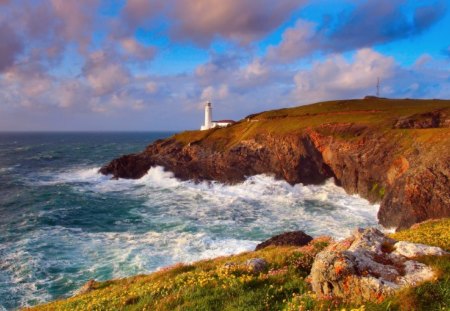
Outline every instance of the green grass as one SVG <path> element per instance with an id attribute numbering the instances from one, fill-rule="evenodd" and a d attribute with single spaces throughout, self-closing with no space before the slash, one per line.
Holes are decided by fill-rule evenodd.
<path id="1" fill-rule="evenodd" d="M 427 221 L 416 226 L 411 229 L 401 231 L 390 235 L 394 239 L 407 241 L 417 243 L 421 243 L 440 247 L 445 250 L 450 251 L 450 217 L 445 219 Z"/>
<path id="2" fill-rule="evenodd" d="M 271 247 L 258 251 L 201 261 L 187 265 L 179 264 L 148 275 L 143 275 L 117 280 L 96 283 L 93 292 L 35 307 L 33 310 L 317 310 L 371 310 L 375 311 L 388 310 L 450 310 L 450 257 L 425 257 L 418 260 L 431 266 L 437 273 L 437 279 L 402 291 L 397 295 L 378 304 L 368 303 L 362 306 L 336 299 L 320 300 L 311 292 L 307 278 L 315 255 L 329 244 L 329 239 L 315 239 L 306 247 Z M 450 219 L 443 219 L 437 221 L 424 223 L 414 228 L 390 235 L 397 239 L 431 244 L 445 247 L 448 243 Z M 268 263 L 267 269 L 257 274 L 247 269 L 243 263 L 250 258 L 264 258 Z"/>
<path id="3" fill-rule="evenodd" d="M 238 255 L 197 262 L 191 265 L 177 265 L 146 276 L 140 276 L 119 280 L 96 283 L 95 288 L 92 292 L 64 300 L 36 307 L 35 310 L 267 310 L 281 310 L 294 295 L 302 295 L 308 292 L 308 285 L 305 279 L 309 272 L 315 254 L 325 247 L 329 243 L 319 240 L 304 248 L 288 247 L 270 247 L 259 251 L 243 253 Z M 254 257 L 263 258 L 269 263 L 267 269 L 261 273 L 256 274 L 246 268 L 243 263 L 247 260 Z"/>
<path id="4" fill-rule="evenodd" d="M 213 147 L 218 151 L 230 149 L 241 141 L 256 138 L 262 134 L 282 135 L 301 134 L 309 129 L 313 129 L 325 135 L 332 135 L 336 138 L 346 140 L 354 139 L 363 133 L 365 128 L 375 130 L 380 133 L 389 134 L 399 140 L 399 144 L 408 148 L 417 140 L 425 140 L 429 139 L 436 141 L 433 135 L 438 134 L 448 142 L 448 129 L 414 130 L 406 130 L 391 129 L 397 118 L 437 110 L 445 110 L 450 114 L 450 100 L 418 100 L 372 99 L 368 100 L 359 99 L 352 100 L 331 101 L 296 107 L 263 112 L 244 119 L 229 127 L 221 129 L 214 129 L 207 131 L 189 131 L 177 134 L 173 138 L 183 144 L 195 143 Z M 342 130 L 337 130 L 333 125 L 340 125 Z"/>

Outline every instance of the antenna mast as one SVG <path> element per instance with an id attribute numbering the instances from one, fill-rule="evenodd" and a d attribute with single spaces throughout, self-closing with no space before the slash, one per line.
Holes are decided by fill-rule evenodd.
<path id="1" fill-rule="evenodd" d="M 380 95 L 380 79 L 378 76 L 377 81 L 376 89 L 377 88 L 376 96 L 379 97 Z"/>

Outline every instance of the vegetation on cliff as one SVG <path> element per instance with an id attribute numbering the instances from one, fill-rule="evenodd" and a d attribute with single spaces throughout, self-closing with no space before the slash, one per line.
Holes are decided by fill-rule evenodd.
<path id="1" fill-rule="evenodd" d="M 262 250 L 197 262 L 192 264 L 179 264 L 148 275 L 142 275 L 124 279 L 101 282 L 95 282 L 89 292 L 63 300 L 36 307 L 31 310 L 343 310 L 442 310 L 450 307 L 450 257 L 426 257 L 419 260 L 432 266 L 438 273 L 436 279 L 405 290 L 394 297 L 389 298 L 378 304 L 370 303 L 363 305 L 355 305 L 350 301 L 331 299 L 320 300 L 311 292 L 308 277 L 315 255 L 329 243 L 328 238 L 316 238 L 304 247 L 269 247 Z M 450 218 L 434 222 L 424 224 L 402 232 L 401 236 L 392 235 L 398 239 L 410 240 L 426 243 L 430 242 L 425 233 L 432 227 L 435 235 L 432 241 L 434 245 L 448 247 Z M 268 265 L 259 271 L 253 271 L 244 263 L 251 258 L 263 258 Z"/>
<path id="2" fill-rule="evenodd" d="M 263 112 L 249 116 L 226 128 L 218 128 L 207 131 L 188 131 L 175 135 L 174 139 L 184 144 L 195 143 L 206 145 L 214 145 L 217 150 L 224 150 L 232 148 L 241 141 L 255 138 L 259 135 L 270 134 L 301 134 L 306 130 L 314 128 L 324 135 L 331 134 L 335 137 L 344 140 L 357 139 L 369 126 L 383 132 L 399 132 L 400 136 L 404 136 L 404 148 L 411 147 L 412 140 L 420 137 L 424 140 L 431 139 L 434 133 L 438 134 L 442 131 L 406 131 L 406 129 L 435 129 L 450 126 L 450 124 L 444 124 L 448 113 L 450 113 L 450 100 L 412 100 L 406 99 L 400 100 L 376 98 L 331 101 L 296 107 Z M 353 125 L 352 129 L 342 128 L 340 132 L 334 131 L 333 125 Z M 396 126 L 399 120 L 412 120 L 411 124 L 404 121 L 404 126 Z M 435 112 L 435 123 L 426 121 L 433 118 L 434 114 L 431 112 Z"/>

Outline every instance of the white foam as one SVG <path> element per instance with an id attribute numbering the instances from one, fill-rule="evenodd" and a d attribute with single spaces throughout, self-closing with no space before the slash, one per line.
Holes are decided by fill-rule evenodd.
<path id="1" fill-rule="evenodd" d="M 311 234 L 326 234 L 341 238 L 350 233 L 355 226 L 377 225 L 376 216 L 379 206 L 373 205 L 356 195 L 349 195 L 341 188 L 335 185 L 331 179 L 322 185 L 305 185 L 299 184 L 292 186 L 286 182 L 266 175 L 258 175 L 250 177 L 240 184 L 228 185 L 215 182 L 207 182 L 197 183 L 177 180 L 171 172 L 166 171 L 161 167 L 153 167 L 141 179 L 135 180 L 124 179 L 114 180 L 97 172 L 100 168 L 85 168 L 59 173 L 43 183 L 51 184 L 66 183 L 85 191 L 106 192 L 121 192 L 138 197 L 148 197 L 146 207 L 162 206 L 160 215 L 154 215 L 154 209 L 142 209 L 134 212 L 144 217 L 184 222 L 186 218 L 199 220 L 195 224 L 207 226 L 219 222 L 238 226 L 240 218 L 255 219 L 247 228 L 249 231 L 259 228 L 268 234 L 285 229 L 302 229 Z"/>
<path id="2" fill-rule="evenodd" d="M 0 167 L 0 173 L 3 173 L 8 172 L 14 170 L 14 167 Z"/>
<path id="3" fill-rule="evenodd" d="M 56 298 L 51 296 L 41 285 L 59 284 L 61 286 L 71 286 L 75 280 L 78 283 L 74 290 L 80 286 L 85 281 L 92 278 L 103 280 L 113 278 L 119 278 L 142 273 L 147 273 L 178 262 L 188 263 L 193 261 L 227 255 L 252 249 L 256 246 L 256 241 L 214 238 L 205 233 L 176 232 L 176 231 L 162 233 L 153 231 L 141 234 L 122 232 L 102 232 L 94 233 L 57 226 L 40 229 L 25 236 L 15 247 L 15 251 L 8 251 L 13 246 L 5 244 L 0 245 L 0 251 L 5 254 L 0 265 L 1 271 L 7 274 L 11 283 L 15 285 L 15 295 L 20 297 L 20 303 L 22 307 L 38 302 L 44 302 Z M 28 250 L 30 245 L 40 248 L 52 248 L 45 253 L 38 253 L 31 255 Z M 67 272 L 56 274 L 46 273 L 50 269 L 57 269 Z"/>
<path id="4" fill-rule="evenodd" d="M 172 172 L 165 171 L 163 167 L 158 166 L 150 168 L 146 175 L 145 175 L 140 179 L 135 182 L 138 184 L 143 184 L 148 186 L 164 188 L 175 188 L 181 185 L 180 181 L 175 178 Z"/>

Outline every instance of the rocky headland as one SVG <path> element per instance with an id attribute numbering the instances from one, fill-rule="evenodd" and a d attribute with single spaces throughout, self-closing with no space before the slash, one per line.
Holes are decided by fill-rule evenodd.
<path id="1" fill-rule="evenodd" d="M 162 166 L 181 180 L 208 181 L 217 181 L 225 183 L 238 183 L 253 175 L 260 174 L 269 174 L 293 184 L 320 184 L 331 177 L 350 194 L 358 194 L 372 202 L 380 202 L 379 221 L 383 226 L 403 229 L 422 221 L 434 218 L 450 217 L 450 100 L 415 100 L 409 99 L 397 100 L 368 97 L 364 99 L 324 102 L 306 106 L 264 112 L 248 116 L 230 127 L 203 131 L 190 131 L 177 134 L 167 139 L 157 141 L 150 145 L 141 153 L 122 156 L 101 168 L 100 172 L 118 178 L 140 178 L 153 166 Z"/>

